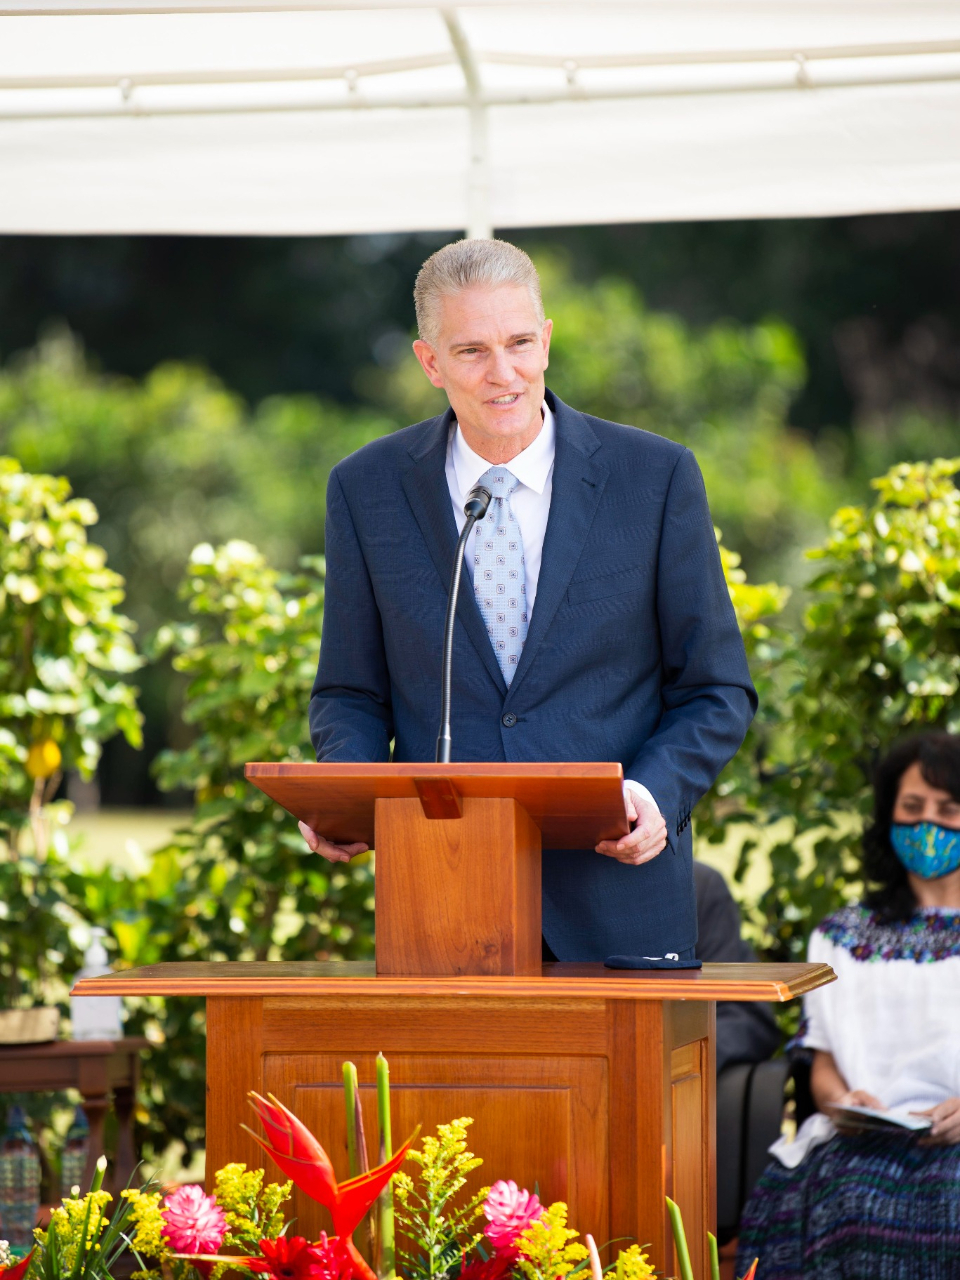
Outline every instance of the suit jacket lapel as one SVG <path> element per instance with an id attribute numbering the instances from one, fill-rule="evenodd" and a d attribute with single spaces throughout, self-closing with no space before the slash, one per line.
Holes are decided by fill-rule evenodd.
<path id="1" fill-rule="evenodd" d="M 600 449 L 600 442 L 582 415 L 548 392 L 556 423 L 556 449 L 550 510 L 543 546 L 541 566 L 534 607 L 523 652 L 510 688 L 511 693 L 518 687 L 529 669 L 562 601 L 587 539 L 610 469 L 592 456 Z"/>
<path id="2" fill-rule="evenodd" d="M 428 423 L 408 449 L 412 463 L 402 475 L 401 481 L 429 552 L 439 573 L 445 597 L 449 588 L 458 536 L 445 471 L 449 430 L 453 420 L 452 409 Z M 465 566 L 458 601 L 457 616 L 481 659 L 502 692 L 506 693 L 506 685 L 474 596 L 473 584 Z"/>

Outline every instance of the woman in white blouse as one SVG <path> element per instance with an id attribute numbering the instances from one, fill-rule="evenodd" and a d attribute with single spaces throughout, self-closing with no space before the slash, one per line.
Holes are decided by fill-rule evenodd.
<path id="1" fill-rule="evenodd" d="M 804 1123 L 793 1143 L 781 1139 L 743 1214 L 738 1264 L 745 1267 L 759 1255 L 759 1280 L 960 1280 L 960 736 L 930 732 L 900 742 L 881 763 L 876 773 L 874 821 L 863 841 L 864 898 L 827 918 L 810 938 L 809 959 L 832 965 L 839 981 L 808 995 L 795 1049 L 811 1057 L 811 1088 L 819 1112 Z M 910 1123 L 920 1116 L 930 1126 L 922 1130 L 851 1130 L 834 1124 L 835 1107 L 872 1108 Z"/>

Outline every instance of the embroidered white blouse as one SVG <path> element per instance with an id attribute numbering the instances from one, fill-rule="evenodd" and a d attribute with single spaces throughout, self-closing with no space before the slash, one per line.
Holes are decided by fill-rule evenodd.
<path id="1" fill-rule="evenodd" d="M 896 1113 L 922 1110 L 960 1094 L 960 911 L 952 909 L 921 909 L 907 922 L 883 923 L 864 906 L 852 903 L 824 921 L 811 937 L 807 958 L 833 966 L 838 981 L 808 994 L 804 1000 L 804 1019 L 793 1046 L 830 1052 L 850 1089 L 865 1089 Z M 811 1116 L 801 1127 L 792 1143 L 781 1137 L 769 1151 L 787 1167 L 796 1167 L 812 1147 L 828 1140 L 837 1130 L 825 1114 Z"/>

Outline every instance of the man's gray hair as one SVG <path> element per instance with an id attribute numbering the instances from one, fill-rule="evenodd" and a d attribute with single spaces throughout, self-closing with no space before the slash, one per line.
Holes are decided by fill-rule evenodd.
<path id="1" fill-rule="evenodd" d="M 545 318 L 538 273 L 529 256 L 516 246 L 500 239 L 464 239 L 441 248 L 425 261 L 417 276 L 414 291 L 417 324 L 420 338 L 434 346 L 439 338 L 441 298 L 475 285 L 497 286 L 518 285 L 529 289 L 541 326 Z"/>

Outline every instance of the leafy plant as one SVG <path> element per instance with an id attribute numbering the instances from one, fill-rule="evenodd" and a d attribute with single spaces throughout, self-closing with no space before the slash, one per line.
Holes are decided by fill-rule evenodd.
<path id="1" fill-rule="evenodd" d="M 28 1273 L 29 1280 L 110 1280 L 119 1257 L 129 1247 L 128 1230 L 131 1220 L 131 1201 L 123 1197 L 111 1216 L 106 1210 L 114 1197 L 101 1189 L 107 1161 L 102 1155 L 98 1161 L 90 1191 L 83 1197 L 77 1195 L 62 1201 L 61 1205 L 53 1210 L 47 1231 L 35 1230 L 37 1245 Z M 143 1266 L 143 1259 L 134 1251 L 138 1263 Z"/>
<path id="2" fill-rule="evenodd" d="M 438 1126 L 436 1137 L 425 1136 L 421 1150 L 408 1152 L 408 1158 L 418 1166 L 416 1178 L 402 1172 L 394 1176 L 398 1238 L 397 1256 L 408 1280 L 429 1280 L 446 1275 L 466 1253 L 481 1241 L 484 1232 L 477 1230 L 488 1188 L 483 1188 L 463 1203 L 455 1203 L 470 1173 L 483 1163 L 467 1149 L 466 1132 L 473 1119 L 464 1117 Z"/>
<path id="3" fill-rule="evenodd" d="M 120 731 L 134 746 L 140 743 L 140 715 L 129 675 L 141 665 L 131 638 L 132 623 L 118 610 L 124 599 L 123 580 L 106 566 L 104 550 L 88 541 L 87 531 L 98 519 L 92 503 L 72 496 L 65 479 L 25 473 L 14 459 L 0 458 L 0 921 L 0 1003 L 7 1005 L 65 1001 L 64 969 L 70 975 L 80 967 L 82 949 L 89 941 L 87 905 L 95 904 L 104 876 L 83 877 L 70 864 L 65 829 L 72 806 L 54 798 L 65 771 L 75 769 L 88 778 L 97 765 L 103 741 Z"/>
<path id="4" fill-rule="evenodd" d="M 739 752 L 725 768 L 696 810 L 696 830 L 698 837 L 717 843 L 726 839 L 731 820 L 757 818 L 763 807 L 769 759 L 776 751 L 787 725 L 785 700 L 790 686 L 790 673 L 795 662 L 794 639 L 782 620 L 782 613 L 790 597 L 790 589 L 773 582 L 750 584 L 741 565 L 741 557 L 720 542 L 719 548 L 726 582 L 737 618 L 760 705 Z"/>
<path id="5" fill-rule="evenodd" d="M 132 625 L 117 609 L 124 599 L 123 580 L 106 566 L 105 551 L 87 541 L 87 529 L 97 521 L 97 510 L 88 500 L 71 497 L 68 481 L 48 475 L 29 475 L 13 458 L 0 458 L 0 834 L 5 840 L 9 859 L 17 858 L 23 828 L 32 825 L 35 853 L 42 858 L 48 844 L 44 807 L 53 799 L 65 770 L 73 768 L 89 779 L 99 760 L 101 742 L 121 731 L 133 745 L 141 742 L 141 726 L 135 691 L 124 678 L 141 666 L 130 636 Z"/>

